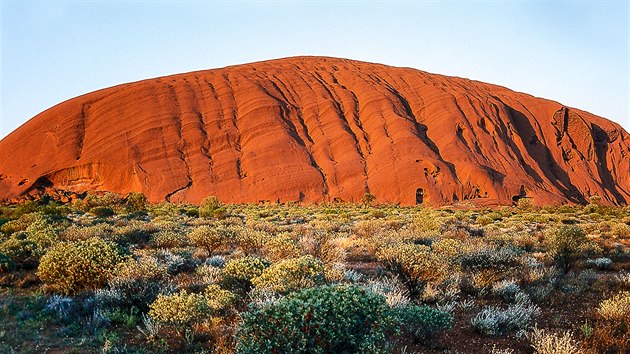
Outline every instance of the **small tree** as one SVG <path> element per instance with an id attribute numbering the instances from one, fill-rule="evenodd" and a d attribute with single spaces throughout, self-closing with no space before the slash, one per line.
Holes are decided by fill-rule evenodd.
<path id="1" fill-rule="evenodd" d="M 361 204 L 364 206 L 370 206 L 376 199 L 376 197 L 372 194 L 368 192 L 366 192 L 363 196 L 361 200 Z"/>
<path id="2" fill-rule="evenodd" d="M 233 241 L 236 234 L 235 231 L 224 227 L 212 227 L 207 225 L 203 225 L 196 228 L 189 233 L 188 236 L 192 244 L 197 247 L 203 248 L 208 252 L 208 256 L 211 256 L 217 249 L 223 245 L 228 245 Z"/>
<path id="3" fill-rule="evenodd" d="M 565 225 L 553 230 L 546 238 L 545 242 L 548 251 L 553 257 L 557 265 L 562 269 L 564 273 L 568 273 L 571 267 L 580 257 L 587 242 L 586 236 L 581 228 L 573 225 Z"/>
<path id="4" fill-rule="evenodd" d="M 204 199 L 201 203 L 199 210 L 199 216 L 204 217 L 208 217 L 223 218 L 226 213 L 226 209 L 222 205 L 219 200 L 216 196 L 209 196 Z"/>
<path id="5" fill-rule="evenodd" d="M 148 200 L 146 196 L 142 193 L 138 193 L 132 192 L 127 196 L 125 202 L 127 206 L 130 211 L 141 211 L 145 210 L 148 203 Z"/>

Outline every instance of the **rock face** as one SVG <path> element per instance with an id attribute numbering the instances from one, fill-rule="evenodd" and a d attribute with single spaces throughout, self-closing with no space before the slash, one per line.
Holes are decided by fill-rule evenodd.
<path id="1" fill-rule="evenodd" d="M 630 201 L 630 136 L 617 124 L 583 111 L 490 84 L 414 70 L 342 59 L 318 57 L 297 57 L 163 77 L 111 87 L 71 99 L 36 116 L 0 142 L 0 199 L 20 198 L 54 190 L 72 192 L 107 190 L 118 193 L 143 192 L 151 201 L 200 202 L 205 196 L 216 195 L 223 202 L 293 201 L 316 202 L 340 200 L 359 202 L 366 192 L 373 194 L 378 202 L 441 205 L 465 200 L 488 204 L 509 204 L 526 194 L 535 204 L 585 203 L 590 195 L 601 195 L 603 203 L 626 204 Z"/>

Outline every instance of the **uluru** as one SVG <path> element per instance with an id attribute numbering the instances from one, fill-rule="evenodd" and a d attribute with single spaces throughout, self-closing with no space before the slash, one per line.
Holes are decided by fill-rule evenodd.
<path id="1" fill-rule="evenodd" d="M 487 83 L 429 73 L 418 70 L 329 57 L 294 57 L 149 79 L 99 90 L 66 101 L 42 112 L 0 141 L 0 199 L 11 200 L 33 197 L 54 191 L 77 193 L 89 191 L 109 191 L 120 194 L 142 192 L 152 201 L 197 203 L 212 194 L 224 202 L 237 203 L 268 201 L 316 203 L 337 201 L 358 202 L 369 192 L 381 203 L 442 205 L 465 201 L 484 204 L 509 204 L 526 196 L 536 204 L 586 203 L 591 196 L 600 195 L 602 203 L 624 205 L 630 203 L 630 136 L 619 125 L 604 118 L 548 100 Z"/>

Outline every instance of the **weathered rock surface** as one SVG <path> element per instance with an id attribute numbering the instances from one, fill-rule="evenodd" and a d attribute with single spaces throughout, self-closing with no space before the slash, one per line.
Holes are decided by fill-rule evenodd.
<path id="1" fill-rule="evenodd" d="M 514 197 L 526 194 L 537 204 L 584 203 L 590 195 L 600 195 L 604 203 L 627 204 L 630 200 L 630 136 L 618 124 L 586 112 L 498 86 L 470 80 L 427 73 L 419 70 L 324 57 L 296 57 L 163 77 L 111 87 L 71 99 L 37 115 L 0 142 L 0 200 L 39 194 L 46 190 L 73 192 L 107 190 L 122 194 L 143 191 L 151 201 L 200 202 L 205 196 L 216 195 L 223 202 L 294 201 L 315 202 L 339 200 L 358 202 L 367 191 L 376 196 L 377 201 L 410 205 L 420 202 L 437 205 L 466 200 L 488 204 L 511 204 Z"/>

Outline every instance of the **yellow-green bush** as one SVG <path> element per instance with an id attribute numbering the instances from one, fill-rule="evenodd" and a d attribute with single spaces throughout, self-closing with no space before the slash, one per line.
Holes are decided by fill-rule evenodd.
<path id="1" fill-rule="evenodd" d="M 616 223 L 612 228 L 612 232 L 616 237 L 623 238 L 630 238 L 630 225 L 623 223 Z"/>
<path id="2" fill-rule="evenodd" d="M 66 240 L 71 241 L 86 240 L 90 238 L 100 238 L 106 240 L 111 240 L 113 237 L 113 230 L 112 226 L 106 223 L 98 223 L 98 224 L 87 226 L 81 226 L 75 225 L 71 226 L 65 230 L 62 234 L 62 238 Z"/>
<path id="3" fill-rule="evenodd" d="M 309 255 L 301 257 L 283 260 L 278 263 L 272 265 L 263 271 L 261 275 L 252 280 L 253 285 L 259 288 L 265 288 L 280 293 L 287 293 L 301 289 L 323 284 L 325 280 L 324 271 L 324 267 L 321 261 Z"/>
<path id="4" fill-rule="evenodd" d="M 251 257 L 243 257 L 228 261 L 221 272 L 221 283 L 230 290 L 246 292 L 250 290 L 252 286 L 252 279 L 259 277 L 269 265 L 267 261 L 259 258 Z"/>
<path id="5" fill-rule="evenodd" d="M 65 294 L 75 294 L 83 290 L 100 288 L 113 276 L 117 265 L 123 258 L 115 244 L 96 238 L 83 241 L 71 242 L 63 242 L 51 247 L 41 259 L 37 272 L 40 279 L 53 291 Z"/>
<path id="6" fill-rule="evenodd" d="M 209 196 L 202 201 L 200 206 L 198 210 L 199 216 L 204 217 L 212 217 L 220 219 L 225 217 L 227 211 L 221 204 L 217 197 L 213 196 Z"/>
<path id="7" fill-rule="evenodd" d="M 236 243 L 239 249 L 246 255 L 251 255 L 259 253 L 263 246 L 266 240 L 271 237 L 268 232 L 263 231 L 255 230 L 248 227 L 246 228 L 240 228 L 238 229 L 235 237 Z"/>
<path id="8" fill-rule="evenodd" d="M 27 232 L 17 232 L 9 239 L 0 244 L 0 252 L 11 259 L 13 264 L 18 267 L 27 269 L 35 267 L 38 261 L 40 254 L 37 244 L 27 238 Z"/>
<path id="9" fill-rule="evenodd" d="M 162 230 L 152 235 L 151 241 L 154 246 L 158 248 L 162 248 L 166 249 L 173 248 L 183 247 L 188 245 L 189 240 L 186 234 L 177 231 L 171 230 Z"/>
<path id="10" fill-rule="evenodd" d="M 132 212 L 145 210 L 148 204 L 148 200 L 146 196 L 142 193 L 131 192 L 127 195 L 125 199 L 125 203 L 128 210 Z"/>
<path id="11" fill-rule="evenodd" d="M 387 269 L 394 273 L 408 289 L 408 290 L 413 299 L 422 293 L 422 289 L 427 282 L 443 280 L 447 273 L 447 264 L 444 259 L 433 253 L 429 247 L 424 245 L 410 244 L 395 244 L 383 248 L 378 251 L 377 256 Z"/>
<path id="12" fill-rule="evenodd" d="M 233 228 L 228 228 L 221 226 L 214 227 L 207 225 L 203 225 L 194 229 L 188 234 L 191 244 L 197 247 L 205 249 L 208 253 L 208 255 L 212 255 L 219 247 L 228 245 L 232 243 L 235 237 L 236 233 Z"/>
<path id="13" fill-rule="evenodd" d="M 2 253 L 0 253 L 0 273 L 11 271 L 15 268 L 15 265 L 13 261 L 9 256 L 5 255 Z"/>
<path id="14" fill-rule="evenodd" d="M 434 242 L 431 245 L 431 249 L 438 255 L 445 258 L 444 260 L 449 262 L 453 260 L 462 253 L 464 246 L 462 241 L 455 239 L 444 238 Z"/>
<path id="15" fill-rule="evenodd" d="M 160 323 L 177 326 L 175 327 L 182 332 L 189 326 L 202 321 L 210 316 L 211 311 L 204 296 L 200 294 L 188 293 L 185 289 L 175 294 L 169 295 L 159 295 L 154 302 L 150 305 L 149 316 L 154 320 Z"/>
<path id="16" fill-rule="evenodd" d="M 205 289 L 204 294 L 205 299 L 208 306 L 211 310 L 216 311 L 224 311 L 228 309 L 233 304 L 236 299 L 236 295 L 230 291 L 223 289 L 219 286 L 215 284 L 212 284 Z"/>
<path id="17" fill-rule="evenodd" d="M 577 259 L 581 257 L 587 242 L 586 236 L 581 228 L 576 226 L 570 225 L 568 226 L 564 225 L 552 230 L 546 236 L 545 243 L 548 253 L 550 253 L 560 268 L 566 273 Z"/>
<path id="18" fill-rule="evenodd" d="M 293 235 L 286 232 L 284 232 L 270 238 L 264 243 L 263 250 L 265 257 L 273 262 L 276 262 L 283 259 L 299 257 L 301 255 L 301 251 Z"/>

